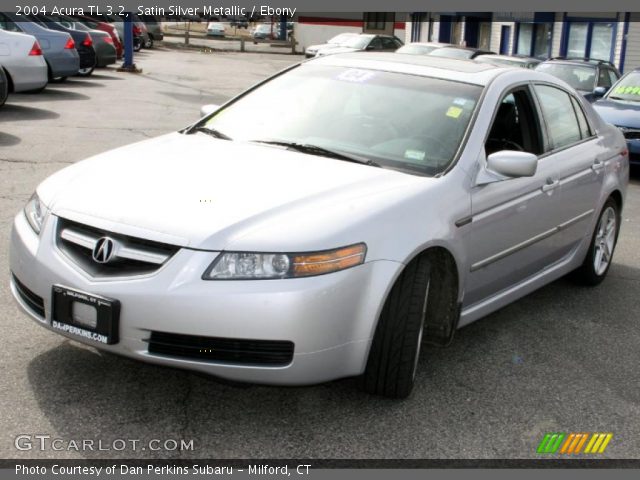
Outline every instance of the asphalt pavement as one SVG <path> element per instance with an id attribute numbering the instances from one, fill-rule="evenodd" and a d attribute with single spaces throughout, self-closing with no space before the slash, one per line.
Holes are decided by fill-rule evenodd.
<path id="1" fill-rule="evenodd" d="M 16 308 L 9 292 L 8 241 L 12 221 L 41 180 L 65 166 L 102 151 L 177 130 L 196 120 L 201 104 L 221 102 L 302 57 L 269 54 L 178 51 L 163 48 L 143 52 L 135 59 L 143 74 L 118 73 L 113 69 L 97 70 L 95 76 L 50 86 L 40 94 L 11 95 L 0 113 L 0 270 L 6 278 L 0 284 L 0 458 L 428 458 L 536 458 L 537 446 L 546 432 L 611 432 L 614 436 L 602 458 L 640 458 L 640 333 L 637 304 L 640 293 L 640 183 L 636 177 L 630 186 L 618 248 L 607 280 L 598 288 L 583 288 L 563 279 L 459 331 L 450 348 L 426 350 L 421 358 L 415 391 L 406 401 L 394 401 L 360 393 L 353 378 L 311 387 L 289 388 L 231 384 L 190 372 L 158 367 L 106 354 L 63 338 L 36 325 Z M 95 451 L 16 449 L 15 438 L 19 435 L 45 434 L 68 441 L 93 439 L 113 448 L 115 439 L 140 440 L 139 446 L 149 445 L 148 440 L 193 440 L 193 450 L 107 450 Z"/>

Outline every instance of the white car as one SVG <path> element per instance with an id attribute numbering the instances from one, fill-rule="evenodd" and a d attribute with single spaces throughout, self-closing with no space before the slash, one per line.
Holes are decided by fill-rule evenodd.
<path id="1" fill-rule="evenodd" d="M 209 36 L 213 36 L 224 37 L 225 35 L 225 27 L 223 23 L 221 22 L 209 22 L 207 26 L 207 35 Z"/>
<path id="2" fill-rule="evenodd" d="M 360 34 L 350 32 L 346 32 L 337 35 L 328 40 L 325 44 L 320 44 L 312 45 L 306 48 L 305 52 L 305 56 L 308 58 L 315 57 L 319 51 L 324 50 L 328 50 L 340 47 L 343 43 L 350 39 L 358 36 Z"/>
<path id="3" fill-rule="evenodd" d="M 157 364 L 196 370 L 244 382 L 298 385 L 362 375 L 367 392 L 402 398 L 411 392 L 423 341 L 446 347 L 458 329 L 569 273 L 590 286 L 603 281 L 612 262 L 628 180 L 628 150 L 622 131 L 604 122 L 587 102 L 561 80 L 540 72 L 429 56 L 357 53 L 322 57 L 293 66 L 228 102 L 185 130 L 115 150 L 65 168 L 44 181 L 14 221 L 10 252 L 11 290 L 20 307 L 40 325 L 69 338 L 116 353 Z"/>
<path id="4" fill-rule="evenodd" d="M 25 34 L 0 30 L 0 63 L 4 68 L 10 87 L 9 92 L 17 92 L 36 91 L 45 87 L 48 82 L 47 65 L 41 47 L 34 36 Z"/>

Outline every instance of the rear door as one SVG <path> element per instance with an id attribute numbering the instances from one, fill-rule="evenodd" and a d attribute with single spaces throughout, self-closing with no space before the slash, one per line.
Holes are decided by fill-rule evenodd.
<path id="1" fill-rule="evenodd" d="M 593 215 L 597 214 L 596 210 L 604 178 L 604 170 L 609 158 L 608 151 L 599 141 L 584 112 L 581 101 L 574 95 L 556 86 L 537 83 L 534 87 L 540 110 L 545 121 L 546 135 L 545 152 L 543 156 L 545 161 L 557 165 L 561 172 L 559 179 L 560 185 L 560 201 L 557 208 L 562 212 L 562 221 L 559 225 L 558 240 L 559 251 L 563 256 L 575 249 L 586 236 L 590 236 L 590 226 Z"/>

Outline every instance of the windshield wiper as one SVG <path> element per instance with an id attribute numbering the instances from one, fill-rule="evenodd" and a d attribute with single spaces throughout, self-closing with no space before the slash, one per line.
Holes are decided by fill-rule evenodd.
<path id="1" fill-rule="evenodd" d="M 640 101 L 640 98 L 639 100 L 628 98 L 623 98 L 618 96 L 614 96 L 610 95 L 610 96 L 606 98 L 617 100 L 632 101 L 636 102 L 639 101 Z"/>
<path id="2" fill-rule="evenodd" d="M 381 168 L 381 165 L 369 159 L 359 156 L 345 153 L 310 144 L 302 144 L 295 142 L 272 140 L 254 140 L 253 143 L 260 143 L 269 145 L 280 146 L 304 153 L 332 158 L 345 161 Z"/>
<path id="3" fill-rule="evenodd" d="M 199 125 L 201 126 L 196 126 L 186 131 L 186 134 L 192 134 L 197 132 L 201 132 L 209 135 L 219 139 L 227 140 L 231 140 L 231 137 L 213 128 L 204 126 L 205 125 Z"/>

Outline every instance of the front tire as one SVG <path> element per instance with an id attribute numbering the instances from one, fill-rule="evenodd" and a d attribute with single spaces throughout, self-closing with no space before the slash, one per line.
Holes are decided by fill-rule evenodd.
<path id="1" fill-rule="evenodd" d="M 0 67 L 0 77 L 2 80 L 0 83 L 0 107 L 4 105 L 8 96 L 9 85 L 8 84 L 8 79 L 2 67 Z"/>
<path id="2" fill-rule="evenodd" d="M 144 48 L 149 49 L 153 48 L 154 44 L 154 40 L 153 37 L 149 36 L 148 38 L 149 39 L 145 41 Z"/>
<path id="3" fill-rule="evenodd" d="M 363 387 L 366 392 L 393 398 L 406 398 L 410 393 L 414 385 L 425 322 L 431 274 L 431 266 L 428 256 L 423 254 L 409 264 L 394 284 L 381 313 L 371 347 L 363 379 Z"/>
<path id="4" fill-rule="evenodd" d="M 614 199 L 609 198 L 602 208 L 587 254 L 583 263 L 574 273 L 574 278 L 582 284 L 590 286 L 595 286 L 601 283 L 606 276 L 611 265 L 613 255 L 617 241 L 620 225 L 620 213 L 619 208 Z"/>

